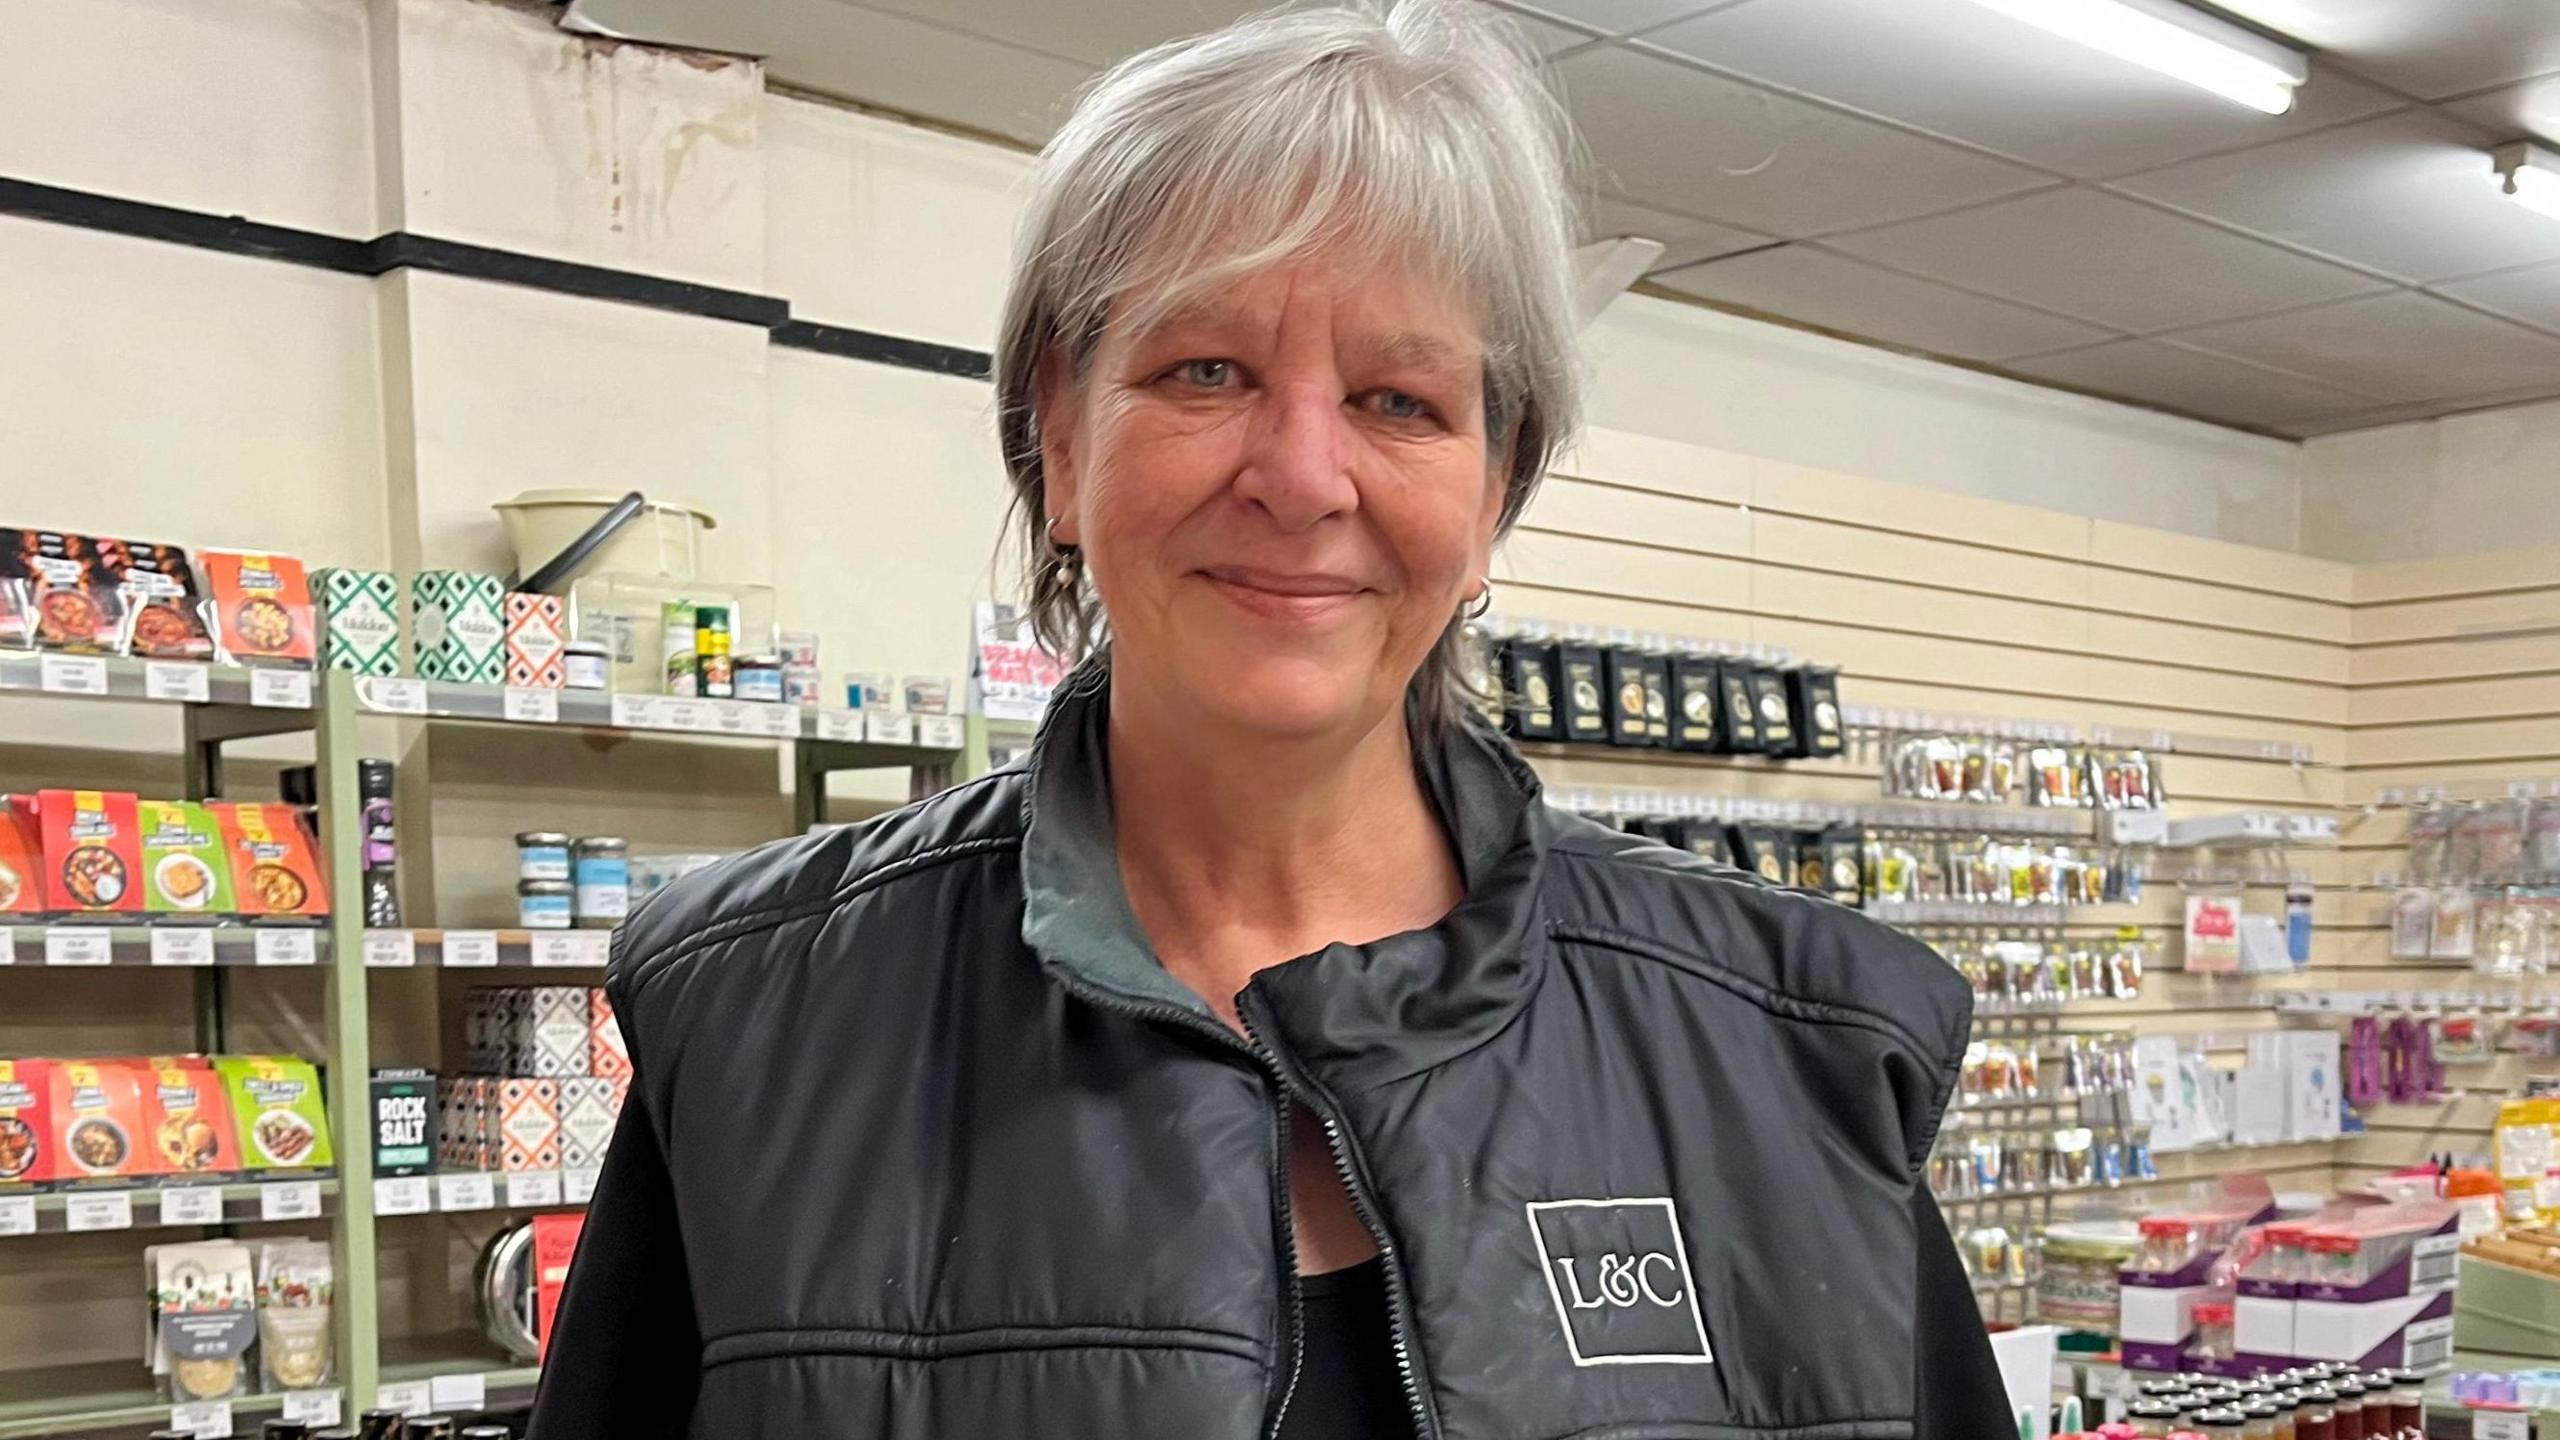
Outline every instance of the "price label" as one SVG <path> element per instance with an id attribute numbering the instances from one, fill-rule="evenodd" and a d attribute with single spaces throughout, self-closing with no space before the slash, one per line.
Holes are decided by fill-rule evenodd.
<path id="1" fill-rule="evenodd" d="M 5 924 L 0 924 L 0 966 L 11 966 L 17 964 L 15 948 L 16 939 L 14 931 Z"/>
<path id="2" fill-rule="evenodd" d="M 146 661 L 144 668 L 144 689 L 146 697 L 151 700 L 205 703 L 210 701 L 210 671 L 206 665 L 186 662 Z"/>
<path id="3" fill-rule="evenodd" d="M 914 717 L 906 712 L 875 711 L 866 713 L 866 738 L 873 744 L 906 745 L 914 743 Z"/>
<path id="4" fill-rule="evenodd" d="M 36 1215 L 34 1198 L 29 1196 L 0 1198 L 0 1237 L 26 1236 L 36 1233 Z"/>
<path id="5" fill-rule="evenodd" d="M 844 742 L 860 742 L 864 736 L 863 713 L 856 711 L 825 709 L 815 713 L 815 735 L 821 741 Z"/>
<path id="6" fill-rule="evenodd" d="M 153 966 L 205 967 L 216 963 L 212 932 L 204 928 L 158 927 L 150 931 L 150 961 Z"/>
<path id="7" fill-rule="evenodd" d="M 409 1416 L 420 1416 L 433 1413 L 434 1408 L 430 1385 L 427 1381 L 387 1382 L 377 1386 L 376 1407 Z"/>
<path id="8" fill-rule="evenodd" d="M 364 963 L 369 968 L 409 968 L 417 964 L 414 932 L 403 930 L 367 930 L 362 941 Z"/>
<path id="9" fill-rule="evenodd" d="M 510 721 L 533 723 L 557 723 L 559 716 L 559 691 L 552 688 L 507 686 L 504 690 L 502 708 L 504 718 Z"/>
<path id="10" fill-rule="evenodd" d="M 255 668 L 250 671 L 250 703 L 257 707 L 309 709 L 311 705 L 312 679 L 310 672 L 301 670 L 270 668 Z"/>
<path id="11" fill-rule="evenodd" d="M 556 1206 L 562 1202 L 562 1175 L 556 1171 L 512 1173 L 506 1176 L 507 1205 L 514 1208 L 534 1208 Z"/>
<path id="12" fill-rule="evenodd" d="M 109 930 L 99 927 L 72 927 L 58 926 L 47 929 L 45 936 L 45 963 L 49 966 L 105 966 L 112 962 L 112 936 Z"/>
<path id="13" fill-rule="evenodd" d="M 965 742 L 965 727 L 961 717 L 945 715 L 915 716 L 915 743 L 923 747 L 941 749 L 959 749 Z"/>
<path id="14" fill-rule="evenodd" d="M 2532 1440 L 2530 1417 L 2527 1413 L 2478 1410 L 2473 1412 L 2471 1434 L 2475 1440 Z"/>
<path id="15" fill-rule="evenodd" d="M 341 1422 L 343 1399 L 341 1390 L 332 1389 L 289 1391 L 282 1396 L 281 1418 L 319 1428 L 337 1427 Z"/>
<path id="16" fill-rule="evenodd" d="M 379 1216 L 404 1215 L 425 1213 L 432 1209 L 429 1178 L 424 1176 L 409 1176 L 377 1179 L 374 1193 L 374 1211 Z"/>
<path id="17" fill-rule="evenodd" d="M 105 695 L 108 688 L 106 663 L 102 657 L 65 655 L 48 653 L 39 657 L 39 686 L 44 692 L 71 695 Z"/>
<path id="18" fill-rule="evenodd" d="M 609 943 L 606 935 L 599 931 L 554 933 L 533 932 L 529 938 L 532 964 L 537 967 L 601 967 L 609 959 Z"/>
<path id="19" fill-rule="evenodd" d="M 779 703 L 753 703 L 751 707 L 755 713 L 760 733 L 769 738 L 780 739 L 797 739 L 801 733 L 801 710 L 798 706 Z"/>
<path id="20" fill-rule="evenodd" d="M 574 1168 L 563 1171 L 562 1199 L 564 1203 L 572 1205 L 585 1205 L 591 1201 L 600 1172 L 597 1168 Z"/>
<path id="21" fill-rule="evenodd" d="M 499 942 L 497 934 L 491 931 L 445 931 L 443 938 L 442 963 L 449 968 L 487 968 L 496 966 L 499 961 Z"/>
<path id="22" fill-rule="evenodd" d="M 447 1212 L 488 1210 L 495 1207 L 495 1190 L 492 1177 L 484 1173 L 453 1173 L 436 1176 L 437 1208 Z"/>
<path id="23" fill-rule="evenodd" d="M 302 928 L 260 930 L 255 932 L 253 958 L 256 966 L 309 966 L 316 963 L 316 945 L 313 931 Z"/>
<path id="24" fill-rule="evenodd" d="M 321 1212 L 320 1186 L 314 1180 L 264 1184 L 260 1190 L 260 1214 L 263 1221 L 290 1221 L 317 1218 Z"/>
<path id="25" fill-rule="evenodd" d="M 109 1231 L 130 1229 L 133 1223 L 131 1191 L 112 1191 L 92 1194 L 73 1193 L 65 1197 L 66 1229 L 72 1232 Z"/>
<path id="26" fill-rule="evenodd" d="M 234 1434 L 231 1407 L 227 1401 L 205 1401 L 173 1406 L 170 1411 L 170 1428 L 201 1440 L 226 1440 Z"/>
<path id="27" fill-rule="evenodd" d="M 221 1224 L 224 1217 L 223 1193 L 218 1186 L 188 1186 L 163 1189 L 160 1193 L 160 1217 L 162 1225 L 171 1226 Z"/>
<path id="28" fill-rule="evenodd" d="M 358 682 L 357 693 L 366 709 L 381 713 L 412 715 L 425 715 L 428 711 L 428 693 L 425 681 L 404 677 L 368 677 Z"/>
<path id="29" fill-rule="evenodd" d="M 740 736 L 758 733 L 756 719 L 749 704 L 735 701 L 708 701 L 712 728 L 719 733 Z"/>
<path id="30" fill-rule="evenodd" d="M 659 728 L 698 733 L 718 733 L 721 727 L 718 713 L 709 701 L 678 698 L 665 698 L 660 701 L 655 712 Z"/>
<path id="31" fill-rule="evenodd" d="M 653 726 L 654 702 L 657 697 L 617 693 L 610 697 L 609 716 L 612 725 L 621 728 L 649 728 Z"/>
<path id="32" fill-rule="evenodd" d="M 458 1412 L 475 1413 L 486 1408 L 485 1377 L 479 1373 L 434 1376 L 429 1382 L 433 1411 L 448 1413 Z"/>

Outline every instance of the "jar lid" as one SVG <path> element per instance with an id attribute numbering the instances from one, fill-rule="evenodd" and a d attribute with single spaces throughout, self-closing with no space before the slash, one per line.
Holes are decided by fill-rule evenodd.
<path id="1" fill-rule="evenodd" d="M 611 653 L 610 647 L 604 642 L 584 639 L 571 639 L 564 644 L 565 653 L 604 657 Z"/>
<path id="2" fill-rule="evenodd" d="M 516 892 L 522 897 L 572 896 L 575 888 L 569 882 L 553 880 L 519 880 Z"/>
<path id="3" fill-rule="evenodd" d="M 627 849 L 628 842 L 622 836 L 587 836 L 576 839 L 573 847 L 580 852 L 592 853 L 621 851 Z"/>
<path id="4" fill-rule="evenodd" d="M 2179 1406 L 2159 1399 L 2138 1400 L 2129 1407 L 2130 1415 L 2138 1419 L 2166 1419 L 2175 1417 L 2180 1413 Z"/>
<path id="5" fill-rule="evenodd" d="M 2280 1413 L 2280 1407 L 2271 1401 L 2264 1399 L 2256 1399 L 2241 1407 L 2244 1416 L 2251 1419 L 2274 1418 Z"/>
<path id="6" fill-rule="evenodd" d="M 527 831 L 516 834 L 515 843 L 520 848 L 550 847 L 555 848 L 567 847 L 571 838 L 564 832 L 540 831 Z"/>

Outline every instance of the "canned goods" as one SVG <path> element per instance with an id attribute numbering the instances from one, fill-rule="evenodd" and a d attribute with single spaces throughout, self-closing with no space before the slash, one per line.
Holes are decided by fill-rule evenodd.
<path id="1" fill-rule="evenodd" d="M 573 856 L 573 901 L 576 924 L 590 928 L 611 928 L 628 914 L 631 876 L 627 842 L 618 836 L 590 836 L 576 840 Z"/>
<path id="2" fill-rule="evenodd" d="M 568 882 L 571 878 L 570 838 L 563 832 L 529 831 L 516 835 L 518 854 L 518 878 L 520 882 Z"/>
<path id="3" fill-rule="evenodd" d="M 526 929 L 566 929 L 572 926 L 572 886 L 566 881 L 538 880 L 520 880 L 517 887 L 519 902 L 519 925 Z"/>

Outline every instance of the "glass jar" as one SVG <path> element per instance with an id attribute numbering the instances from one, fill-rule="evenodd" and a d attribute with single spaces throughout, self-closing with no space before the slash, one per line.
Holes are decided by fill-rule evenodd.
<path id="1" fill-rule="evenodd" d="M 2259 1397 L 2242 1406 L 2247 1440 L 2277 1440 L 2278 1407 L 2270 1400 Z"/>
<path id="2" fill-rule="evenodd" d="M 2296 1414 L 2296 1440 L 2336 1440 L 2335 1421 L 2336 1395 L 2323 1383 L 2315 1383 L 2302 1390 L 2302 1403 Z"/>
<path id="3" fill-rule="evenodd" d="M 2424 1397 L 2425 1376 L 2414 1370 L 2403 1369 L 2392 1373 L 2391 1408 L 2397 1440 L 2425 1440 Z"/>
<path id="4" fill-rule="evenodd" d="M 2365 1440 L 2369 1432 L 2366 1427 L 2366 1392 L 2362 1381 L 2350 1372 L 2333 1377 L 2327 1384 L 2335 1396 L 2334 1440 Z"/>
<path id="5" fill-rule="evenodd" d="M 2298 1392 L 2288 1389 L 2278 1389 L 2270 1395 L 2269 1401 L 2277 1410 L 2275 1430 L 2276 1440 L 2298 1440 L 2298 1414 L 2302 1402 Z"/>
<path id="6" fill-rule="evenodd" d="M 2247 1433 L 2245 1416 L 2240 1410 L 2225 1406 L 2218 1406 L 2199 1412 L 2190 1422 L 2198 1433 L 2210 1440 L 2245 1440 Z"/>
<path id="7" fill-rule="evenodd" d="M 2163 1440 L 2177 1428 L 2179 1412 L 2175 1405 L 2158 1398 L 2137 1400 L 2129 1409 L 2128 1414 L 2136 1436 L 2141 1440 Z"/>

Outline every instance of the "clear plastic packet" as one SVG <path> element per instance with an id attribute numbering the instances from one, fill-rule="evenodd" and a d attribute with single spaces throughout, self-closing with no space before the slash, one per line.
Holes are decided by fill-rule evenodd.
<path id="1" fill-rule="evenodd" d="M 261 1244 L 257 1254 L 257 1316 L 260 1376 L 269 1392 L 308 1390 L 328 1384 L 335 1376 L 333 1332 L 334 1273 L 332 1251 L 328 1243 L 294 1239 Z"/>
<path id="2" fill-rule="evenodd" d="M 2391 911 L 2390 954 L 2393 959 L 2427 959 L 2431 953 L 2436 903 L 2434 891 L 2415 885 L 2401 887 L 2394 893 Z"/>
<path id="3" fill-rule="evenodd" d="M 2449 808 L 2438 802 L 2413 807 L 2409 815 L 2407 834 L 2409 878 L 2417 884 L 2433 884 L 2447 877 L 2448 843 L 2456 817 Z"/>

